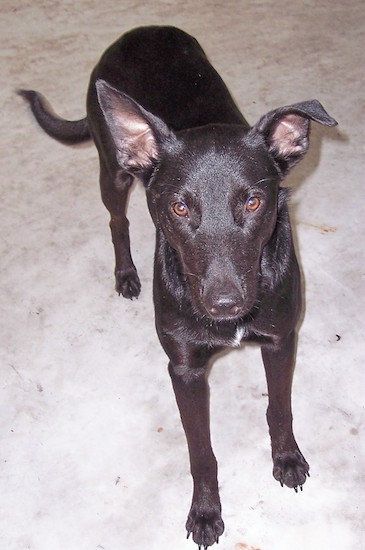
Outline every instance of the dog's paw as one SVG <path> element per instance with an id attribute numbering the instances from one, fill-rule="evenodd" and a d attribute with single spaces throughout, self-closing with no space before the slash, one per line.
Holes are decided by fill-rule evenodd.
<path id="1" fill-rule="evenodd" d="M 219 538 L 222 534 L 224 530 L 224 524 L 222 518 L 221 518 L 220 505 L 216 506 L 206 503 L 200 505 L 193 503 L 188 516 L 186 524 L 187 534 L 187 539 L 192 534 L 193 541 L 197 544 L 200 550 L 207 550 L 208 547 L 219 542 Z"/>
<path id="2" fill-rule="evenodd" d="M 122 294 L 125 298 L 129 299 L 138 298 L 141 288 L 141 284 L 137 272 L 133 267 L 129 269 L 116 271 L 115 274 L 115 278 L 116 284 L 115 288 L 119 295 Z"/>
<path id="3" fill-rule="evenodd" d="M 274 462 L 273 475 L 276 480 L 280 482 L 281 486 L 285 485 L 290 488 L 294 488 L 297 493 L 299 487 L 302 491 L 302 487 L 305 482 L 307 477 L 309 477 L 309 466 L 300 451 L 297 448 L 296 450 L 279 453 L 274 457 Z"/>

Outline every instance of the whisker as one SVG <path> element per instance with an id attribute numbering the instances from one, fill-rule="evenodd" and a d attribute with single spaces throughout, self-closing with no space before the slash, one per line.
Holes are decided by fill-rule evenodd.
<path id="1" fill-rule="evenodd" d="M 275 181 L 275 178 L 271 177 L 266 177 L 268 178 L 263 178 L 255 182 L 253 185 L 258 185 L 258 184 L 271 181 Z"/>
<path id="2" fill-rule="evenodd" d="M 199 278 L 199 276 L 193 273 L 189 272 L 183 272 L 184 275 L 196 277 L 198 280 Z"/>

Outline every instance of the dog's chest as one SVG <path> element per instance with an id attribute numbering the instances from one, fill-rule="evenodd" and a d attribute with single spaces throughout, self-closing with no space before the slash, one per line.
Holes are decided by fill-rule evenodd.
<path id="1" fill-rule="evenodd" d="M 223 324 L 218 323 L 205 328 L 203 337 L 210 347 L 239 347 L 242 341 L 250 338 L 250 331 L 245 324 L 229 323 Z"/>
<path id="2" fill-rule="evenodd" d="M 248 336 L 248 331 L 246 327 L 245 326 L 241 326 L 237 325 L 234 335 L 234 336 L 229 345 L 233 347 L 239 347 L 243 339 L 247 338 Z"/>

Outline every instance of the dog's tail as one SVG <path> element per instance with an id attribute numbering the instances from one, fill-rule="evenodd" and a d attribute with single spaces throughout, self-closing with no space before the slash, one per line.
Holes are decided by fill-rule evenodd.
<path id="1" fill-rule="evenodd" d="M 51 137 L 65 144 L 69 145 L 81 143 L 91 138 L 91 136 L 86 118 L 75 121 L 69 121 L 61 118 L 54 114 L 43 96 L 37 92 L 32 90 L 25 90 L 21 89 L 16 92 L 28 101 L 32 111 L 40 127 Z"/>

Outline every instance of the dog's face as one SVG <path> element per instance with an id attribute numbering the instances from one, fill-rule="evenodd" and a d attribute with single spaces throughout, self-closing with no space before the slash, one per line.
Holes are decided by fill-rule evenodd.
<path id="1" fill-rule="evenodd" d="M 331 126 L 337 124 L 316 100 L 281 108 L 267 114 L 250 130 L 234 125 L 211 125 L 182 131 L 177 135 L 168 128 L 161 119 L 146 111 L 129 97 L 112 88 L 103 81 L 97 81 L 96 86 L 100 107 L 114 142 L 116 158 L 121 168 L 121 177 L 127 174 L 139 177 L 145 183 L 150 211 L 158 232 L 166 239 L 179 264 L 178 275 L 190 291 L 191 302 L 196 314 L 218 320 L 235 319 L 249 313 L 255 305 L 263 250 L 275 231 L 278 210 L 279 184 L 288 171 L 303 157 L 308 148 L 310 119 Z"/>
<path id="2" fill-rule="evenodd" d="M 276 225 L 279 175 L 273 161 L 268 154 L 263 140 L 253 140 L 240 127 L 223 125 L 198 128 L 180 133 L 173 145 L 161 154 L 160 161 L 148 185 L 147 194 L 150 211 L 157 228 L 162 231 L 169 244 L 176 252 L 182 275 L 188 286 L 196 314 L 218 320 L 234 319 L 247 313 L 253 308 L 256 299 L 262 250 L 270 238 Z"/>

